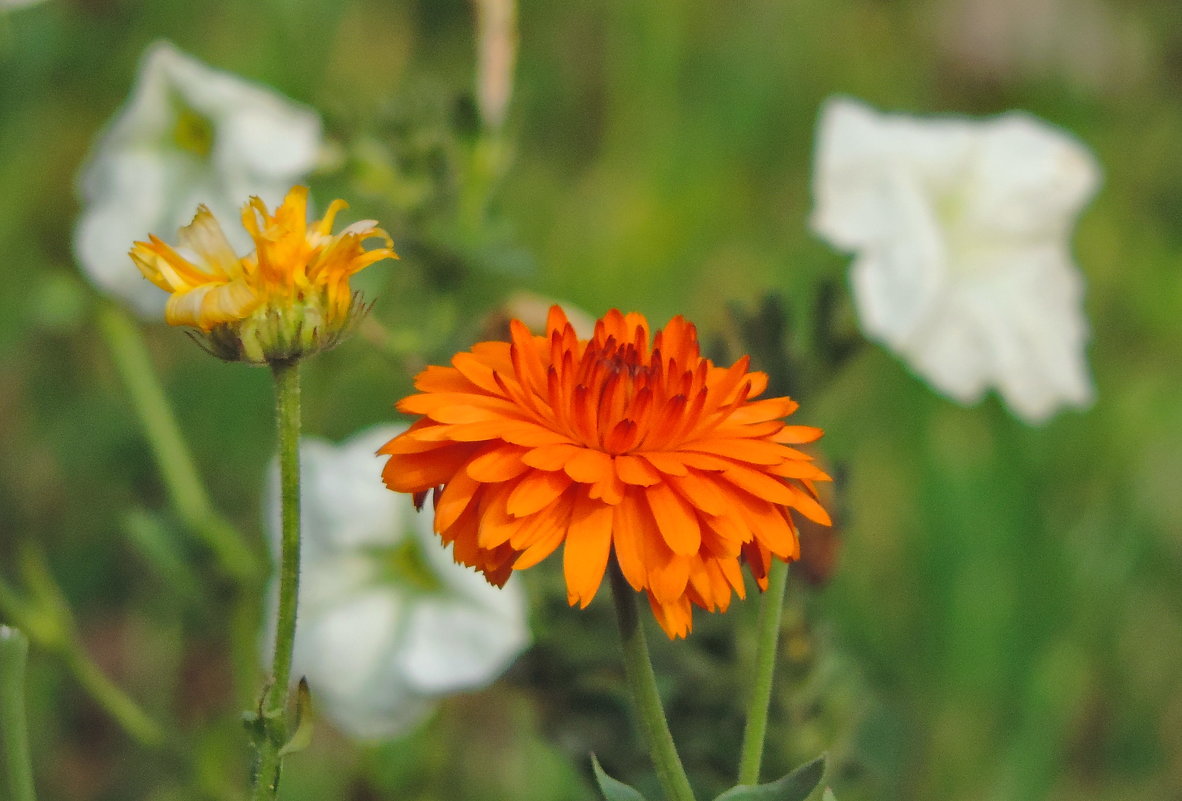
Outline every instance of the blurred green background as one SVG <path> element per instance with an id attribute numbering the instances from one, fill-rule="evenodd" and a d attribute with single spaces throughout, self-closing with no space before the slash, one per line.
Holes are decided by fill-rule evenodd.
<path id="1" fill-rule="evenodd" d="M 135 743 L 82 691 L 59 660 L 33 646 L 29 694 L 33 749 L 42 800 L 218 798 L 218 786 L 243 787 L 248 755 L 238 716 L 258 688 L 253 641 L 259 604 L 226 582 L 176 518 L 95 316 L 98 302 L 71 261 L 75 174 L 96 132 L 126 97 L 143 47 L 163 36 L 207 63 L 268 84 L 321 110 L 341 158 L 311 181 L 318 198 L 349 197 L 352 219 L 373 215 L 391 230 L 403 258 L 363 276 L 376 324 L 306 367 L 305 430 L 335 439 L 388 419 L 415 371 L 495 329 L 496 311 L 511 290 L 528 289 L 600 313 L 613 306 L 644 311 L 658 322 L 683 312 L 719 350 L 738 347 L 734 309 L 750 315 L 773 294 L 786 322 L 785 349 L 807 354 L 820 288 L 839 288 L 838 314 L 850 325 L 844 258 L 806 230 L 815 114 L 823 98 L 844 92 L 886 109 L 988 114 L 1019 107 L 1075 132 L 1104 165 L 1104 188 L 1082 217 L 1074 248 L 1086 281 L 1097 404 L 1034 429 L 1012 418 L 994 397 L 970 409 L 939 398 L 889 353 L 866 344 L 834 370 L 811 369 L 798 419 L 828 430 L 818 449 L 839 472 L 840 557 L 828 584 L 811 588 L 793 578 L 765 774 L 771 778 L 827 748 L 830 784 L 842 801 L 1182 799 L 1182 287 L 1182 34 L 1174 2 L 1079 0 L 850 0 L 521 3 L 519 66 L 504 141 L 511 152 L 502 180 L 486 194 L 474 159 L 473 8 L 463 1 L 378 2 L 53 0 L 0 15 L 0 575 L 19 585 L 21 550 L 43 548 L 94 660 L 156 716 L 187 734 L 197 769 Z M 289 760 L 285 799 L 591 799 L 587 753 L 595 750 L 609 771 L 656 795 L 623 696 L 607 599 L 582 612 L 567 610 L 556 563 L 522 575 L 534 600 L 536 645 L 496 687 L 449 701 L 426 728 L 398 742 L 358 748 L 322 725 L 313 748 Z M 210 359 L 177 330 L 145 323 L 144 337 L 216 507 L 257 543 L 260 478 L 273 447 L 268 373 Z M 697 615 L 695 633 L 684 643 L 652 638 L 676 734 L 704 798 L 732 782 L 755 603 L 721 616 Z M 128 539 L 128 510 L 146 513 L 184 548 L 200 581 L 194 596 L 179 594 Z"/>

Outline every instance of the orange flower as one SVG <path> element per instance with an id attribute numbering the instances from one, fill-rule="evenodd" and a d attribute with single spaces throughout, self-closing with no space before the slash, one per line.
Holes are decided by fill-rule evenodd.
<path id="1" fill-rule="evenodd" d="M 484 342 L 452 358 L 452 367 L 430 366 L 416 377 L 417 393 L 397 403 L 399 411 L 423 417 L 378 452 L 390 456 L 382 475 L 389 489 L 424 496 L 435 489 L 435 528 L 458 562 L 478 568 L 492 584 L 502 585 L 513 571 L 536 565 L 562 544 L 569 604 L 584 607 L 594 598 L 612 554 L 629 585 L 646 592 L 657 620 L 670 638 L 684 636 L 691 630 L 691 603 L 709 611 L 727 609 L 733 592 L 745 597 L 741 559 L 764 589 L 771 556 L 790 561 L 799 557 L 799 542 L 788 508 L 827 525 L 830 518 L 817 501 L 812 481 L 830 479 L 806 454 L 789 446 L 819 439 L 821 429 L 782 423 L 798 404 L 787 397 L 751 400 L 766 389 L 767 375 L 748 371 L 748 356 L 726 369 L 701 356 L 695 327 L 678 316 L 652 339 L 644 316 L 613 310 L 598 322 L 591 340 L 579 340 L 559 307 L 550 309 L 546 336 L 532 336 L 519 320 L 511 324 L 511 342 Z"/>
<path id="2" fill-rule="evenodd" d="M 332 202 L 323 218 L 309 225 L 307 218 L 307 187 L 295 186 L 273 215 L 257 196 L 243 207 L 242 224 L 255 243 L 254 252 L 238 258 L 216 219 L 205 206 L 199 206 L 193 221 L 180 230 L 180 245 L 196 257 L 195 263 L 152 234 L 147 242 L 135 242 L 129 255 L 146 278 L 171 294 L 164 315 L 169 324 L 195 327 L 205 334 L 211 351 L 224 358 L 258 363 L 290 360 L 333 345 L 348 328 L 359 305 L 349 286 L 350 276 L 380 259 L 396 258 L 389 236 L 374 221 L 358 221 L 333 236 L 332 227 L 336 214 L 348 204 L 339 199 Z M 365 251 L 361 242 L 372 237 L 385 238 L 386 246 Z"/>

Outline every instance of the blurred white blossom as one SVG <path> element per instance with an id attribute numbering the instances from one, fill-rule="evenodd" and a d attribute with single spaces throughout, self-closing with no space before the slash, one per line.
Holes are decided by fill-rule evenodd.
<path id="1" fill-rule="evenodd" d="M 242 205 L 254 194 L 273 206 L 314 167 L 321 144 L 321 120 L 314 110 L 291 101 L 268 88 L 206 66 L 163 40 L 146 49 L 131 96 L 98 138 L 79 177 L 82 212 L 75 232 L 74 251 L 85 273 L 98 286 L 150 318 L 160 318 L 166 298 L 134 268 L 127 254 L 131 243 L 151 232 L 173 232 L 189 222 L 197 205 L 204 203 L 218 219 L 237 219 Z M 231 233 L 233 226 L 227 228 L 232 244 L 242 253 L 251 247 L 244 231 Z"/>
<path id="2" fill-rule="evenodd" d="M 378 739 L 404 733 L 428 715 L 442 696 L 486 686 L 496 679 L 530 643 L 524 596 L 516 584 L 499 589 L 488 584 L 480 574 L 455 563 L 432 530 L 432 514 L 415 512 L 410 496 L 388 491 L 379 477 L 383 460 L 375 455 L 377 449 L 405 428 L 386 425 L 367 429 L 339 445 L 313 438 L 302 439 L 302 538 L 300 591 L 292 676 L 307 678 L 315 706 L 343 731 L 359 739 Z M 268 484 L 266 524 L 277 562 L 280 532 L 278 466 L 271 464 Z M 273 582 L 264 647 L 269 661 L 273 644 L 277 582 Z"/>
<path id="3" fill-rule="evenodd" d="M 988 388 L 995 386 L 1011 409 L 1028 423 L 1044 421 L 1061 406 L 1087 406 L 1094 393 L 1084 351 L 1089 331 L 1082 307 L 1084 280 L 1071 259 L 1069 242 L 1075 218 L 1099 185 L 1100 169 L 1089 151 L 1066 133 L 1025 113 L 1011 112 L 983 121 L 951 116 L 924 118 L 880 113 L 859 102 L 837 97 L 825 103 L 820 116 L 814 172 L 812 229 L 836 246 L 856 254 L 851 273 L 854 299 L 864 333 L 892 348 L 939 391 L 963 403 L 977 402 Z"/>

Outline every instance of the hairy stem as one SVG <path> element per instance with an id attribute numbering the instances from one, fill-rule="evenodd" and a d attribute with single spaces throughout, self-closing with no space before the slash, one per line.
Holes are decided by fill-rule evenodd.
<path id="1" fill-rule="evenodd" d="M 659 695 L 643 629 L 640 623 L 635 595 L 613 558 L 610 568 L 613 596 L 621 639 L 625 671 L 645 740 L 665 795 L 669 801 L 694 801 L 694 795 L 674 743 Z"/>
<path id="2" fill-rule="evenodd" d="M 279 576 L 279 597 L 275 640 L 270 679 L 260 704 L 260 735 L 257 740 L 258 753 L 253 798 L 258 801 L 277 798 L 282 758 L 281 750 L 288 737 L 287 719 L 292 659 L 295 635 L 300 564 L 300 476 L 299 453 L 300 419 L 300 392 L 298 363 L 277 363 L 272 365 L 276 391 L 276 417 L 279 445 L 281 501 L 281 552 Z"/>
<path id="3" fill-rule="evenodd" d="M 774 559 L 769 570 L 769 586 L 762 599 L 757 631 L 757 644 L 754 679 L 748 701 L 747 716 L 742 744 L 738 780 L 739 784 L 753 785 L 758 783 L 762 757 L 765 741 L 782 614 L 788 574 L 788 564 Z"/>

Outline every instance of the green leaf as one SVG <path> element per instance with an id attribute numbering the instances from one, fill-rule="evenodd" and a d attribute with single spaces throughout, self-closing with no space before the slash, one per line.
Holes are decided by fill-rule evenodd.
<path id="1" fill-rule="evenodd" d="M 820 782 L 825 770 L 825 754 L 797 768 L 777 781 L 759 785 L 739 785 L 728 790 L 717 797 L 714 801 L 804 801 Z"/>
<path id="2" fill-rule="evenodd" d="M 306 678 L 301 678 L 298 685 L 296 705 L 296 728 L 287 743 L 283 745 L 279 752 L 280 757 L 305 749 L 312 742 L 313 726 L 311 711 L 311 697 Z"/>
<path id="3" fill-rule="evenodd" d="M 607 775 L 603 770 L 594 754 L 592 754 L 592 764 L 598 786 L 606 801 L 645 801 L 644 797 L 635 789 Z"/>
<path id="4" fill-rule="evenodd" d="M 827 787 L 824 792 L 822 799 L 822 801 L 836 801 L 835 795 L 831 789 Z"/>

